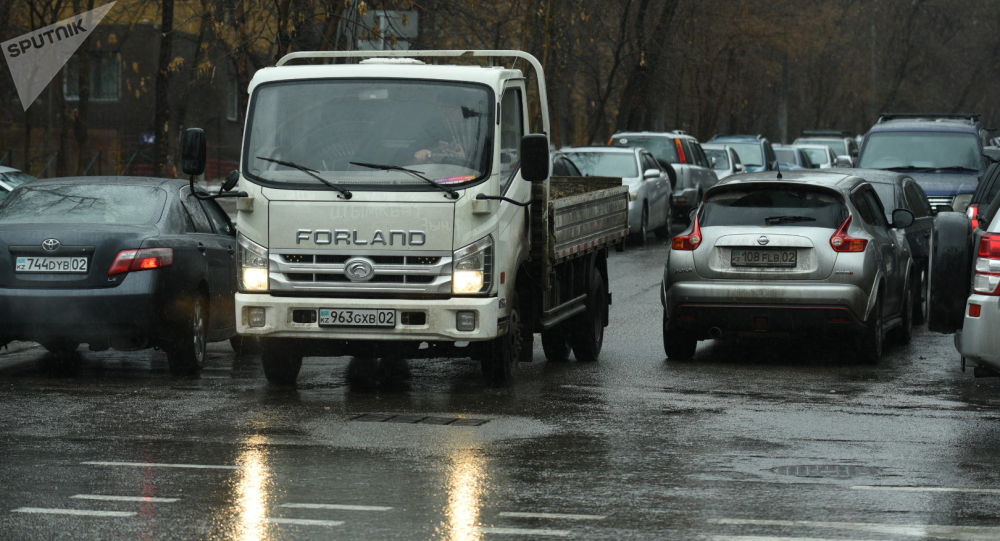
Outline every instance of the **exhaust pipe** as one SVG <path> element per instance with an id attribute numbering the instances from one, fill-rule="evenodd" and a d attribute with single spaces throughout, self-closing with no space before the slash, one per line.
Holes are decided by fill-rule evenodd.
<path id="1" fill-rule="evenodd" d="M 714 327 L 710 328 L 709 333 L 711 337 L 716 339 L 722 337 L 723 332 L 721 328 L 717 327 Z"/>

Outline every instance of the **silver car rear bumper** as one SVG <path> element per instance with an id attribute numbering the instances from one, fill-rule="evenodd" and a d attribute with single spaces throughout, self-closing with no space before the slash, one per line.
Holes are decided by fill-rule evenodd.
<path id="1" fill-rule="evenodd" d="M 973 294 L 967 300 L 962 330 L 955 335 L 956 346 L 963 357 L 975 364 L 987 366 L 996 369 L 1000 369 L 1000 296 L 990 296 Z M 970 317 L 968 307 L 970 303 L 979 304 L 981 308 L 979 317 Z"/>

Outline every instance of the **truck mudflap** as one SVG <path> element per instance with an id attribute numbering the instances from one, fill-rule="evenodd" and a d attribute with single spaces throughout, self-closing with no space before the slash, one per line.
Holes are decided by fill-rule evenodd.
<path id="1" fill-rule="evenodd" d="M 236 293 L 237 332 L 242 335 L 281 338 L 394 341 L 481 341 L 495 338 L 499 334 L 500 304 L 497 297 L 456 297 L 445 299 L 387 299 L 280 297 L 263 294 Z M 346 325 L 320 323 L 320 310 L 331 310 L 373 313 L 392 311 L 394 316 L 389 327 L 386 319 L 359 318 L 359 322 Z"/>

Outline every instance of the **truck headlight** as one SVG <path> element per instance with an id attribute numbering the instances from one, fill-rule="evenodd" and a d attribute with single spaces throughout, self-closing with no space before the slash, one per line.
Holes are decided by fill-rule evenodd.
<path id="1" fill-rule="evenodd" d="M 267 291 L 269 279 L 268 268 L 268 253 L 267 249 L 251 241 L 241 234 L 238 239 L 240 271 L 240 290 L 247 292 L 258 292 Z"/>
<path id="2" fill-rule="evenodd" d="M 953 201 L 952 208 L 955 212 L 960 212 L 964 213 L 967 209 L 972 200 L 973 194 L 959 194 L 961 195 L 956 195 Z"/>
<path id="3" fill-rule="evenodd" d="M 452 283 L 453 294 L 460 295 L 471 295 L 489 292 L 492 284 L 493 258 L 493 240 L 490 235 L 480 240 L 453 252 L 453 260 Z"/>

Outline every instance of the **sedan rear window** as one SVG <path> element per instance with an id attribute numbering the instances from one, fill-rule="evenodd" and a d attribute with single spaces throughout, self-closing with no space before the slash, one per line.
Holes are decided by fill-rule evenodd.
<path id="1" fill-rule="evenodd" d="M 639 176 L 635 155 L 631 153 L 613 152 L 568 152 L 566 154 L 585 176 L 619 177 L 632 178 Z"/>
<path id="2" fill-rule="evenodd" d="M 838 228 L 847 217 L 847 210 L 841 198 L 835 193 L 799 186 L 768 185 L 764 186 L 743 187 L 715 192 L 709 195 L 704 204 L 699 219 L 701 226 L 760 226 L 771 225 Z"/>
<path id="3" fill-rule="evenodd" d="M 638 147 L 643 148 L 650 152 L 658 161 L 669 163 L 679 163 L 679 157 L 677 151 L 675 142 L 673 138 L 665 137 L 633 136 L 617 136 L 612 139 L 612 145 L 620 147 Z"/>
<path id="4" fill-rule="evenodd" d="M 159 219 L 166 200 L 166 193 L 160 188 L 148 186 L 126 185 L 61 184 L 33 185 L 29 184 L 14 191 L 0 204 L 0 224 L 52 223 L 141 225 L 154 223 Z"/>

